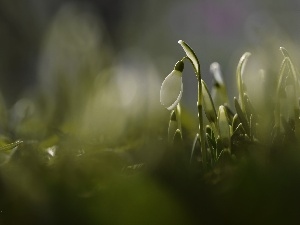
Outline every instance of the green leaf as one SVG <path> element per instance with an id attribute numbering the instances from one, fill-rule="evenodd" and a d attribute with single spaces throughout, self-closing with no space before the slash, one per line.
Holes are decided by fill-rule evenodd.
<path id="1" fill-rule="evenodd" d="M 283 47 L 281 47 L 279 48 L 282 53 L 284 57 L 290 57 L 288 51 Z"/>
<path id="2" fill-rule="evenodd" d="M 216 135 L 215 135 L 213 130 L 212 129 L 208 124 L 206 127 L 206 134 L 210 136 L 209 137 L 212 142 L 214 148 L 216 148 Z"/>
<path id="3" fill-rule="evenodd" d="M 190 163 L 193 163 L 191 162 L 195 159 L 196 155 L 196 148 L 199 148 L 200 150 L 200 143 L 199 134 L 197 133 L 194 139 L 192 147 L 191 155 L 190 159 Z"/>
<path id="4" fill-rule="evenodd" d="M 299 74 L 298 70 L 297 69 L 294 65 L 293 61 L 292 61 L 290 56 L 289 55 L 288 51 L 283 47 L 280 47 L 280 49 L 284 57 L 288 58 L 289 64 L 294 80 L 295 83 L 293 84 L 296 85 L 297 88 L 295 88 L 299 91 L 300 91 L 299 88 L 298 78 L 297 74 Z"/>
<path id="5" fill-rule="evenodd" d="M 285 71 L 287 67 L 287 62 L 288 58 L 286 57 L 285 57 L 282 62 L 280 67 L 279 76 L 277 80 L 276 96 L 275 101 L 275 127 L 277 127 L 276 129 L 280 127 L 280 95 L 282 91 L 283 81 L 284 80 L 286 79 L 285 72 Z"/>
<path id="6" fill-rule="evenodd" d="M 218 137 L 216 141 L 216 145 L 217 159 L 218 160 L 220 155 L 224 148 L 223 142 L 222 141 L 220 137 Z"/>
<path id="7" fill-rule="evenodd" d="M 237 68 L 236 72 L 236 76 L 238 88 L 239 94 L 239 98 L 241 102 L 241 107 L 243 111 L 244 109 L 244 103 L 243 96 L 245 92 L 244 90 L 244 86 L 242 78 L 244 71 L 245 66 L 248 60 L 251 55 L 251 53 L 247 52 L 246 51 L 240 59 Z"/>
<path id="8" fill-rule="evenodd" d="M 243 135 L 246 133 L 243 127 L 242 123 L 240 123 L 234 131 L 232 136 Z"/>
<path id="9" fill-rule="evenodd" d="M 232 124 L 234 115 L 235 115 L 228 105 L 226 104 L 224 104 L 224 106 L 226 110 L 228 118 L 229 124 Z"/>
<path id="10" fill-rule="evenodd" d="M 245 92 L 244 94 L 244 98 L 245 108 L 245 112 L 247 116 L 248 121 L 250 121 L 250 117 L 251 115 L 256 116 L 255 110 L 247 94 Z"/>
<path id="11" fill-rule="evenodd" d="M 228 162 L 232 161 L 232 159 L 230 151 L 227 149 L 223 149 L 220 153 L 218 159 L 218 163 L 225 164 L 229 163 Z"/>
<path id="12" fill-rule="evenodd" d="M 206 134 L 206 138 L 207 144 L 211 152 L 212 160 L 214 164 L 217 160 L 217 157 L 216 144 L 215 142 L 207 132 Z"/>
<path id="13" fill-rule="evenodd" d="M 180 130 L 178 129 L 177 129 L 174 135 L 173 140 L 173 144 L 177 144 L 182 143 L 182 134 Z"/>
<path id="14" fill-rule="evenodd" d="M 219 108 L 218 115 L 218 121 L 219 133 L 222 143 L 223 141 L 223 146 L 226 148 L 230 148 L 230 127 L 228 121 L 228 119 L 225 107 L 224 106 L 220 106 Z"/>
<path id="15" fill-rule="evenodd" d="M 288 58 L 288 61 L 290 69 L 293 79 L 294 82 L 293 83 L 294 90 L 295 94 L 294 103 L 293 101 L 294 108 L 298 108 L 298 98 L 300 90 L 298 89 L 300 89 L 297 73 L 294 65 L 290 58 Z"/>
<path id="16" fill-rule="evenodd" d="M 249 123 L 241 108 L 241 107 L 237 99 L 235 98 L 234 97 L 234 102 L 236 111 L 239 118 L 239 119 L 243 125 L 243 127 L 245 130 L 247 135 L 250 136 L 250 128 Z"/>
<path id="17" fill-rule="evenodd" d="M 233 133 L 231 137 L 231 141 L 232 145 L 239 146 L 241 146 L 241 144 L 245 143 L 245 138 L 246 134 L 244 133 L 246 133 L 241 123 L 240 123 Z"/>
<path id="18" fill-rule="evenodd" d="M 235 131 L 239 125 L 241 123 L 237 114 L 235 114 L 232 121 L 232 125 L 233 131 Z"/>
<path id="19" fill-rule="evenodd" d="M 210 94 L 208 90 L 207 86 L 203 80 L 201 80 L 203 101 L 203 105 L 205 113 L 207 118 L 210 123 L 216 123 L 217 121 L 217 116 L 215 108 Z"/>

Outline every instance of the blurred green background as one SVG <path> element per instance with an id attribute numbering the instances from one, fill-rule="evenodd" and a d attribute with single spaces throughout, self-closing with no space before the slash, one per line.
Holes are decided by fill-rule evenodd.
<path id="1" fill-rule="evenodd" d="M 32 115 L 36 124 L 47 123 L 54 127 L 58 127 L 66 132 L 80 128 L 80 132 L 88 136 L 92 134 L 98 138 L 103 133 L 114 134 L 112 139 L 123 135 L 125 131 L 153 128 L 161 124 L 158 133 L 166 134 L 166 126 L 168 122 L 168 112 L 160 105 L 159 98 L 160 84 L 173 68 L 175 62 L 185 56 L 177 41 L 181 39 L 187 42 L 195 51 L 200 61 L 203 79 L 211 87 L 212 77 L 209 71 L 210 64 L 216 61 L 220 63 L 231 100 L 237 93 L 236 89 L 235 72 L 238 60 L 245 51 L 250 51 L 252 56 L 246 69 L 245 79 L 250 99 L 260 98 L 261 92 L 257 92 L 257 78 L 259 69 L 265 69 L 267 82 L 274 83 L 282 58 L 278 48 L 284 45 L 295 61 L 300 58 L 299 44 L 300 36 L 300 28 L 297 23 L 300 19 L 300 4 L 298 0 L 284 1 L 241 1 L 237 0 L 217 1 L 202 0 L 172 1 L 147 0 L 143 1 L 101 0 L 70 1 L 64 0 L 32 0 L 15 2 L 2 0 L 0 6 L 0 88 L 8 108 L 14 107 L 11 114 L 13 118 L 12 126 L 18 124 L 26 110 Z M 182 104 L 196 120 L 197 83 L 191 66 L 187 64 L 183 77 L 184 89 Z M 192 131 L 198 129 L 196 124 L 190 123 Z M 36 133 L 44 133 L 37 129 Z M 28 129 L 33 129 L 31 124 Z"/>
<path id="2" fill-rule="evenodd" d="M 196 177 L 187 177 L 174 155 L 162 140 L 167 138 L 168 112 L 159 103 L 159 92 L 162 81 L 169 74 L 177 60 L 184 56 L 182 49 L 176 42 L 180 39 L 186 41 L 195 51 L 201 62 L 203 78 L 210 87 L 213 81 L 209 71 L 210 64 L 215 61 L 220 62 L 231 99 L 236 94 L 235 71 L 239 59 L 245 51 L 253 52 L 246 70 L 246 83 L 256 82 L 259 69 L 264 69 L 270 83 L 277 75 L 282 57 L 278 47 L 285 46 L 297 65 L 300 54 L 300 2 L 296 0 L 286 1 L 250 1 L 230 0 L 226 1 L 192 0 L 183 1 L 133 0 L 129 1 L 115 0 L 36 0 L 18 1 L 0 0 L 0 90 L 9 109 L 7 138 L 2 142 L 9 143 L 21 138 L 25 142 L 15 159 L 17 163 L 1 169 L 0 192 L 4 201 L 0 202 L 0 209 L 16 209 L 12 211 L 8 210 L 7 219 L 24 220 L 32 214 L 41 216 L 40 222 L 46 218 L 61 218 L 59 222 L 49 220 L 48 224 L 67 224 L 69 217 L 83 224 L 87 218 L 95 218 L 90 224 L 96 224 L 97 218 L 109 224 L 125 224 L 143 224 L 150 221 L 154 224 L 182 224 L 188 220 L 199 221 L 198 212 L 209 220 L 220 221 L 228 216 L 227 209 L 235 222 L 228 220 L 228 224 L 240 224 L 245 215 L 250 217 L 260 199 L 256 191 L 261 191 L 263 197 L 267 193 L 266 201 L 272 200 L 267 207 L 258 208 L 259 215 L 266 208 L 275 215 L 282 210 L 279 204 L 273 204 L 273 195 L 280 199 L 281 188 L 269 192 L 278 176 L 288 179 L 280 170 L 272 177 L 250 168 L 235 179 L 246 178 L 236 186 L 239 191 L 237 195 L 233 181 L 227 192 L 232 190 L 221 206 L 217 200 L 220 196 L 209 196 L 205 185 Z M 196 119 L 197 84 L 191 66 L 187 64 L 184 74 L 183 106 L 191 111 Z M 147 176 L 129 176 L 119 173 L 125 166 L 146 161 L 151 163 Z M 48 167 L 36 160 L 41 151 L 51 154 Z M 254 97 L 258 86 L 247 85 L 250 98 Z M 256 202 L 247 205 L 250 210 L 244 210 L 240 205 L 252 199 Z M 228 206 L 234 196 L 239 200 L 234 201 L 232 210 Z M 242 212 L 237 218 L 232 212 L 236 209 Z M 192 128 L 197 129 L 197 124 L 186 120 Z M 297 190 L 299 182 L 295 181 L 290 186 Z M 219 217 L 214 215 L 216 205 L 219 210 Z M 267 189 L 260 189 L 260 181 Z M 260 220 L 259 216 L 254 218 L 255 223 Z M 285 221 L 284 212 L 280 222 Z M 220 194 L 224 193 L 221 185 Z M 292 168 L 297 174 L 299 170 Z"/>
<path id="3" fill-rule="evenodd" d="M 300 28 L 298 24 L 300 17 L 300 4 L 298 0 L 282 1 L 246 1 L 230 0 L 226 1 L 192 0 L 183 1 L 133 0 L 129 1 L 115 0 L 92 0 L 78 1 L 56 0 L 38 0 L 16 1 L 0 0 L 0 88 L 3 93 L 8 104 L 12 105 L 28 87 L 31 87 L 38 83 L 39 69 L 44 40 L 47 36 L 50 27 L 60 10 L 67 5 L 75 5 L 80 13 L 91 14 L 96 21 L 101 25 L 101 33 L 106 35 L 105 43 L 110 45 L 114 58 L 126 52 L 135 55 L 138 61 L 141 55 L 159 71 L 158 77 L 161 81 L 169 72 L 176 60 L 182 57 L 181 49 L 176 44 L 179 39 L 183 39 L 192 46 L 197 53 L 201 61 L 204 78 L 210 85 L 211 80 L 209 72 L 209 64 L 217 60 L 221 65 L 228 84 L 234 88 L 232 84 L 235 69 L 238 59 L 244 51 L 252 51 L 257 59 L 264 59 L 260 66 L 258 62 L 254 63 L 256 67 L 268 67 L 276 65 L 277 70 L 278 47 L 284 45 L 290 52 L 292 56 L 299 58 L 299 50 Z M 196 87 L 194 80 L 186 75 L 184 101 L 189 106 L 194 104 Z"/>

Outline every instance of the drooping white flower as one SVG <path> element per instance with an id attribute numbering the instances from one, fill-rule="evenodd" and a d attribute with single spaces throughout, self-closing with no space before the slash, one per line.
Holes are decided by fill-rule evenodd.
<path id="1" fill-rule="evenodd" d="M 160 92 L 160 100 L 161 104 L 165 106 L 168 110 L 173 110 L 178 104 L 182 96 L 183 88 L 182 77 L 182 73 L 184 66 L 184 65 L 183 61 L 178 61 L 175 66 L 173 70 L 165 79 L 162 84 Z"/>
<path id="2" fill-rule="evenodd" d="M 224 105 L 226 102 L 227 104 L 229 103 L 228 96 L 225 84 L 223 80 L 221 69 L 219 63 L 215 62 L 210 65 L 210 72 L 212 73 L 214 80 L 214 84 L 211 91 L 211 96 L 214 103 L 214 105 L 217 109 L 220 105 Z"/>

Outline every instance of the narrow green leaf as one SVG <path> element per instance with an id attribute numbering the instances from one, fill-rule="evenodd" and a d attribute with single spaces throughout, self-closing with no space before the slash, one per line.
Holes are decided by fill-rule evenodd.
<path id="1" fill-rule="evenodd" d="M 226 148 L 230 148 L 230 127 L 228 121 L 227 114 L 224 106 L 220 106 L 219 108 L 218 115 L 218 121 L 219 133 L 222 143 L 223 141 L 223 146 Z"/>
<path id="2" fill-rule="evenodd" d="M 199 134 L 197 133 L 194 139 L 192 147 L 191 155 L 190 159 L 190 163 L 192 163 L 192 162 L 196 156 L 195 157 L 196 152 L 196 148 L 199 147 L 200 149 L 200 143 Z"/>
<path id="3" fill-rule="evenodd" d="M 279 129 L 280 125 L 280 95 L 282 91 L 283 81 L 283 80 L 287 77 L 283 75 L 285 75 L 285 71 L 287 67 L 287 62 L 288 58 L 286 57 L 285 57 L 282 62 L 280 67 L 279 76 L 277 80 L 276 96 L 275 101 L 275 127 L 278 127 L 275 129 Z"/>
<path id="4" fill-rule="evenodd" d="M 217 116 L 215 108 L 210 94 L 208 90 L 207 86 L 203 80 L 201 80 L 202 87 L 203 99 L 203 105 L 205 113 L 207 118 L 210 123 L 216 123 L 217 121 Z"/>
<path id="5" fill-rule="evenodd" d="M 178 129 L 177 129 L 174 135 L 173 142 L 175 144 L 182 143 L 182 134 L 180 130 Z"/>
<path id="6" fill-rule="evenodd" d="M 244 92 L 244 97 L 245 109 L 245 113 L 247 116 L 248 121 L 250 121 L 250 117 L 251 115 L 255 116 L 256 115 L 255 110 L 247 94 L 245 93 Z"/>
<path id="7" fill-rule="evenodd" d="M 206 125 L 205 132 L 211 136 L 212 136 L 212 129 L 210 125 Z"/>
<path id="8" fill-rule="evenodd" d="M 241 106 L 240 106 L 238 101 L 235 97 L 234 100 L 234 102 L 236 111 L 240 121 L 242 122 L 240 123 L 242 123 L 247 135 L 249 136 L 250 134 L 250 128 L 249 123 L 241 108 Z"/>
<path id="9" fill-rule="evenodd" d="M 217 158 L 218 163 L 225 164 L 226 164 L 232 160 L 231 154 L 229 150 L 227 149 L 223 149 L 220 153 L 218 159 Z"/>
<path id="10" fill-rule="evenodd" d="M 290 56 L 288 52 L 284 47 L 280 47 L 280 50 L 285 58 L 289 58 L 288 59 L 290 65 L 291 71 L 295 82 L 298 79 L 297 74 L 299 74 L 298 70 L 297 69 L 294 65 L 293 61 L 292 61 Z M 298 82 L 293 84 L 297 85 L 297 89 L 298 91 L 298 86 L 299 86 Z"/>
<path id="11" fill-rule="evenodd" d="M 233 111 L 232 111 L 228 105 L 229 104 L 224 104 L 224 106 L 226 110 L 228 118 L 229 124 L 232 124 L 234 115 L 235 115 Z"/>
<path id="12" fill-rule="evenodd" d="M 279 48 L 282 53 L 284 57 L 290 57 L 288 51 L 283 47 L 281 47 Z"/>
<path id="13" fill-rule="evenodd" d="M 286 138 L 287 138 L 294 141 L 295 140 L 296 140 L 295 132 L 294 131 L 291 126 L 285 119 L 283 116 L 280 117 L 282 125 L 284 129 Z"/>
<path id="14" fill-rule="evenodd" d="M 206 127 L 206 134 L 209 135 L 209 136 L 212 141 L 212 145 L 213 143 L 214 148 L 216 148 L 216 136 L 212 128 L 208 125 Z"/>
<path id="15" fill-rule="evenodd" d="M 241 123 L 237 114 L 235 114 L 232 121 L 232 125 L 233 131 L 235 131 L 239 125 Z"/>
<path id="16" fill-rule="evenodd" d="M 233 133 L 231 137 L 231 143 L 234 145 L 238 146 L 244 141 L 245 137 L 245 131 L 242 125 L 242 123 L 240 123 L 237 127 Z"/>
<path id="17" fill-rule="evenodd" d="M 298 92 L 300 92 L 299 88 L 300 90 L 299 82 L 295 66 L 294 65 L 290 58 L 288 58 L 288 61 L 290 69 L 293 79 L 293 85 L 294 89 L 295 97 L 292 104 L 293 104 L 294 108 L 299 108 L 298 105 L 298 97 L 300 93 Z"/>
<path id="18" fill-rule="evenodd" d="M 246 133 L 243 127 L 242 123 L 240 123 L 235 130 L 234 129 L 233 135 L 242 135 L 240 134 L 244 135 Z"/>
<path id="19" fill-rule="evenodd" d="M 251 53 L 247 52 L 246 51 L 240 59 L 237 67 L 236 74 L 238 89 L 239 94 L 239 98 L 241 102 L 241 107 L 243 111 L 244 109 L 244 103 L 243 96 L 245 92 L 244 87 L 244 86 L 242 78 L 244 71 L 245 66 L 248 60 L 251 55 Z"/>
<path id="20" fill-rule="evenodd" d="M 207 144 L 211 152 L 212 160 L 213 164 L 214 163 L 217 161 L 217 157 L 216 144 L 212 139 L 210 135 L 207 132 L 206 135 Z"/>

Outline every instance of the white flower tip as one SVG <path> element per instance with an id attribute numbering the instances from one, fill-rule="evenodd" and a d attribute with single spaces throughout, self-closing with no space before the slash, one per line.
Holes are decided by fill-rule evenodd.
<path id="1" fill-rule="evenodd" d="M 221 69 L 219 63 L 215 62 L 211 64 L 210 67 L 210 71 L 213 75 L 214 78 L 216 82 L 217 83 L 221 85 L 225 83 L 224 82 L 221 74 Z"/>
<path id="2" fill-rule="evenodd" d="M 241 71 L 241 75 L 243 75 L 244 74 L 245 66 L 248 60 L 251 55 L 251 53 L 249 52 L 245 52 L 241 58 L 240 61 L 242 62 Z"/>
<path id="3" fill-rule="evenodd" d="M 220 66 L 218 62 L 213 62 L 210 66 L 210 70 L 213 74 L 214 71 L 218 71 L 220 68 Z"/>
<path id="4" fill-rule="evenodd" d="M 218 119 L 220 132 L 224 134 L 225 133 L 229 132 L 229 127 L 227 115 L 225 107 L 222 104 L 219 108 Z"/>
<path id="5" fill-rule="evenodd" d="M 180 40 L 177 42 L 181 45 L 184 43 L 182 42 L 184 41 Z"/>
<path id="6" fill-rule="evenodd" d="M 221 115 L 225 114 L 225 108 L 222 104 L 220 107 L 219 105 L 219 110 L 220 114 L 223 114 Z"/>

